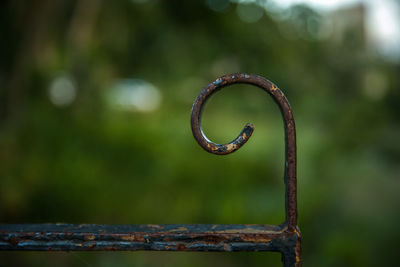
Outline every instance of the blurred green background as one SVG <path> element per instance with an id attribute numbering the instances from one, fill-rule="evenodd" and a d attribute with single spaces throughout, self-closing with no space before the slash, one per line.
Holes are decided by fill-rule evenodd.
<path id="1" fill-rule="evenodd" d="M 396 266 L 398 259 L 400 184 L 400 72 L 399 47 L 386 48 L 384 41 L 371 37 L 369 23 L 371 8 L 366 1 L 327 10 L 303 4 L 281 6 L 274 1 L 186 1 L 136 0 L 132 1 L 68 0 L 1 1 L 0 9 L 0 223 L 41 223 L 48 222 L 122 224 L 158 223 L 280 224 L 284 219 L 283 167 L 284 163 L 283 123 L 277 107 L 269 96 L 257 88 L 243 85 L 226 88 L 214 96 L 208 103 L 203 116 L 204 131 L 211 140 L 221 143 L 231 141 L 248 121 L 254 123 L 256 128 L 252 138 L 239 152 L 226 156 L 215 156 L 203 151 L 193 139 L 190 128 L 191 105 L 202 87 L 222 75 L 235 72 L 255 73 L 270 79 L 284 91 L 292 106 L 297 126 L 299 225 L 303 233 L 303 266 Z M 220 253 L 94 252 L 80 253 L 0 252 L 0 266 L 280 266 L 280 253 Z M 386 25 L 376 32 L 400 33 L 399 25 Z M 393 11 L 399 8 L 398 4 L 387 0 L 379 2 Z"/>

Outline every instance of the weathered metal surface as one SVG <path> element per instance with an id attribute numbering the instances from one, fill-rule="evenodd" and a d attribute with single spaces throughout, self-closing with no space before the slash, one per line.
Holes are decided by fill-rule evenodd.
<path id="1" fill-rule="evenodd" d="M 0 226 L 0 250 L 61 251 L 129 251 L 144 250 L 167 251 L 217 251 L 224 252 L 247 251 L 273 251 L 282 253 L 288 266 L 292 266 L 296 261 L 296 245 L 301 237 L 296 233 L 289 233 L 285 227 L 266 225 L 207 225 L 203 224 L 195 225 L 99 225 L 82 224 L 80 225 L 62 224 L 5 224 Z"/>
<path id="2" fill-rule="evenodd" d="M 271 251 L 281 252 L 284 266 L 301 266 L 301 238 L 297 223 L 296 153 L 296 140 L 294 119 L 288 101 L 281 91 L 271 82 L 259 76 L 248 74 L 230 74 L 222 77 L 211 83 L 202 90 L 196 99 L 192 109 L 191 124 L 194 136 L 198 143 L 207 151 L 214 154 L 225 155 L 233 152 L 240 148 L 250 137 L 254 129 L 253 125 L 247 124 L 238 137 L 229 143 L 221 145 L 212 142 L 206 138 L 201 128 L 201 112 L 204 104 L 211 95 L 222 88 L 231 84 L 240 83 L 252 84 L 261 88 L 270 94 L 279 106 L 283 116 L 285 128 L 286 159 L 284 176 L 286 196 L 286 219 L 284 223 L 278 226 L 264 225 L 157 225 L 95 225 L 83 224 L 79 225 L 65 224 L 0 224 L 0 250 L 68 251 L 128 250 L 127 251 L 145 250 L 166 251 Z"/>
<path id="3" fill-rule="evenodd" d="M 233 251 L 237 250 L 254 251 L 280 251 L 278 242 L 284 242 L 281 237 L 283 230 L 276 226 L 250 225 L 80 225 L 58 224 L 37 224 L 33 225 L 2 225 L 0 233 L 0 249 L 51 250 L 116 250 L 173 250 L 208 251 Z"/>
<path id="4" fill-rule="evenodd" d="M 252 74 L 238 73 L 222 76 L 206 86 L 197 97 L 193 105 L 191 117 L 191 125 L 193 134 L 196 140 L 202 148 L 211 153 L 221 155 L 225 155 L 233 152 L 237 150 L 248 141 L 254 130 L 254 126 L 249 123 L 245 126 L 237 138 L 230 142 L 225 144 L 218 144 L 211 141 L 206 137 L 201 127 L 201 116 L 204 105 L 209 98 L 216 92 L 227 86 L 234 84 L 249 84 L 254 85 L 262 89 L 272 96 L 274 100 L 278 105 L 284 120 L 285 136 L 285 164 L 284 171 L 285 193 L 286 219 L 284 223 L 287 227 L 287 232 L 299 232 L 297 225 L 297 188 L 296 165 L 296 137 L 295 124 L 290 105 L 288 101 L 280 89 L 274 84 L 265 78 Z M 300 266 L 300 237 L 297 244 L 299 257 L 298 261 Z"/>

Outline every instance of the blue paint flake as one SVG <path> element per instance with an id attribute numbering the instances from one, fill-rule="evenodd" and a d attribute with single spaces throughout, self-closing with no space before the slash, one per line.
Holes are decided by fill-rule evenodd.
<path id="1" fill-rule="evenodd" d="M 222 79 L 220 78 L 218 79 L 215 81 L 214 80 L 214 85 L 220 85 L 222 83 Z"/>

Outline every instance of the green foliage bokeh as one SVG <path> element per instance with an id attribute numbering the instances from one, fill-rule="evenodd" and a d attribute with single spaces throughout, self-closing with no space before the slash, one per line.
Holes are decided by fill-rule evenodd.
<path id="1" fill-rule="evenodd" d="M 250 86 L 233 86 L 220 91 L 208 103 L 203 116 L 204 131 L 212 141 L 223 143 L 232 140 L 247 122 L 255 123 L 255 134 L 239 152 L 223 157 L 208 154 L 199 147 L 191 135 L 189 118 L 192 103 L 201 88 L 219 76 L 233 72 L 255 73 L 273 81 L 284 91 L 292 106 L 297 126 L 299 225 L 302 231 L 304 266 L 396 266 L 396 242 L 400 236 L 396 227 L 399 220 L 400 182 L 399 64 L 383 60 L 367 47 L 362 29 L 350 27 L 340 43 L 332 38 L 317 40 L 307 32 L 307 21 L 323 16 L 305 6 L 291 7 L 292 20 L 276 20 L 268 11 L 255 23 L 242 22 L 235 11 L 238 5 L 232 3 L 221 12 L 211 10 L 204 1 L 6 1 L 0 10 L 2 40 L 0 46 L 0 223 L 42 223 L 47 222 L 125 224 L 156 223 L 231 223 L 280 224 L 284 219 L 283 167 L 284 163 L 283 127 L 279 110 L 267 94 Z M 280 254 L 262 253 L 162 253 L 148 252 L 66 253 L 0 252 L 0 266 L 170 266 L 280 266 Z M 143 79 L 158 88 L 162 97 L 161 104 L 155 111 L 147 112 L 117 109 L 109 105 L 107 94 L 120 79 Z M 59 75 L 67 75 L 73 79 L 77 89 L 76 98 L 70 105 L 59 107 L 50 102 L 48 90 L 52 80 Z M 385 90 L 373 87 L 376 75 L 385 81 Z M 288 38 L 282 29 L 291 30 L 294 38 Z"/>

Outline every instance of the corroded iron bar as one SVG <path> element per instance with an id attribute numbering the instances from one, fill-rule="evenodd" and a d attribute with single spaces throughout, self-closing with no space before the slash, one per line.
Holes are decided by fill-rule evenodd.
<path id="1" fill-rule="evenodd" d="M 280 249 L 272 240 L 280 240 L 283 235 L 283 230 L 276 226 L 250 225 L 95 225 L 85 224 L 81 225 L 61 224 L 40 224 L 22 225 L 0 225 L 0 248 L 10 250 L 16 249 L 31 250 L 135 250 L 173 250 L 208 251 L 223 251 L 242 250 L 253 251 L 262 250 L 266 251 Z"/>
<path id="2" fill-rule="evenodd" d="M 286 229 L 279 226 L 261 225 L 135 225 L 96 225 L 84 224 L 80 225 L 62 224 L 2 224 L 0 228 L 0 250 L 23 250 L 46 251 L 85 251 L 124 250 L 128 251 L 145 250 L 168 251 L 274 251 L 283 253 L 291 267 L 296 260 L 296 252 L 294 248 L 299 241 L 297 233 L 289 234 Z"/>

